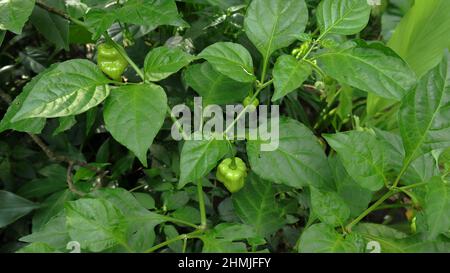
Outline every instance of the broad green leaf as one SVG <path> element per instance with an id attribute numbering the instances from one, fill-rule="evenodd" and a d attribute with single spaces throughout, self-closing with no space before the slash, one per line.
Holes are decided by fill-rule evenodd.
<path id="1" fill-rule="evenodd" d="M 173 239 L 178 236 L 179 236 L 179 234 L 177 230 L 174 226 L 170 225 L 166 225 L 165 227 L 164 225 L 164 232 L 166 241 Z M 168 245 L 168 246 L 173 252 L 178 253 L 182 253 L 183 251 L 183 244 L 182 240 L 177 240 L 169 244 Z"/>
<path id="2" fill-rule="evenodd" d="M 40 231 L 50 219 L 57 215 L 64 210 L 64 204 L 68 201 L 73 200 L 75 196 L 71 191 L 67 189 L 60 192 L 55 193 L 51 195 L 42 202 L 40 208 L 35 211 L 33 217 L 32 222 L 33 232 Z"/>
<path id="3" fill-rule="evenodd" d="M 138 85 L 128 85 L 117 88 L 111 91 L 110 97 L 106 100 L 104 112 L 104 117 L 106 128 L 117 141 L 125 146 L 135 154 L 144 166 L 147 166 L 147 152 L 156 136 L 163 124 L 165 117 L 167 106 L 167 98 L 165 92 L 160 86 L 153 84 L 140 84 Z"/>
<path id="4" fill-rule="evenodd" d="M 447 0 L 416 0 L 414 5 L 403 18 L 395 30 L 393 35 L 388 45 L 404 59 L 416 73 L 419 78 L 441 62 L 445 49 L 450 45 L 450 15 L 450 6 Z"/>
<path id="5" fill-rule="evenodd" d="M 26 132 L 38 134 L 41 132 L 45 125 L 46 120 L 43 118 L 34 118 L 13 122 L 11 120 L 17 113 L 21 108 L 25 99 L 29 96 L 30 92 L 40 80 L 43 76 L 50 72 L 54 69 L 56 65 L 51 66 L 36 76 L 29 82 L 25 86 L 22 91 L 13 101 L 7 111 L 5 115 L 0 123 L 0 132 L 10 129 L 22 132 Z"/>
<path id="6" fill-rule="evenodd" d="M 321 35 L 324 36 L 327 34 L 334 34 L 349 35 L 356 34 L 363 30 L 369 22 L 371 11 L 371 7 L 366 0 L 323 0 L 317 8 L 317 21 L 321 31 Z"/>
<path id="7" fill-rule="evenodd" d="M 125 217 L 113 204 L 105 200 L 93 199 L 79 199 L 81 200 L 67 202 L 65 206 L 66 222 L 68 231 L 71 239 L 79 242 L 82 249 L 86 249 L 90 251 L 97 252 L 110 248 L 118 244 L 127 245 L 125 235 L 127 227 Z"/>
<path id="8" fill-rule="evenodd" d="M 311 226 L 304 230 L 300 238 L 300 242 L 298 251 L 302 253 L 354 253 L 359 252 L 359 248 L 355 241 L 352 237 L 347 238 L 335 231 L 333 227 L 328 225 L 324 223 L 316 224 Z"/>
<path id="9" fill-rule="evenodd" d="M 283 226 L 284 222 L 280 209 L 275 198 L 276 193 L 272 183 L 268 181 L 261 179 L 252 173 L 251 173 L 247 179 L 244 189 L 232 195 L 233 205 L 237 214 L 244 223 L 253 227 L 258 235 L 267 237 L 277 231 L 281 227 Z"/>
<path id="10" fill-rule="evenodd" d="M 101 37 L 104 32 L 107 31 L 116 20 L 117 18 L 116 10 L 106 9 L 93 8 L 88 11 L 85 17 L 85 21 L 87 28 L 92 34 L 92 39 L 97 40 Z"/>
<path id="11" fill-rule="evenodd" d="M 117 240 L 118 245 L 116 247 L 118 252 L 128 252 L 131 250 L 137 252 L 144 252 L 154 244 L 155 238 L 155 226 L 165 221 L 164 216 L 149 211 L 129 192 L 124 189 L 119 188 L 113 189 L 109 189 L 105 188 L 91 193 L 91 196 L 96 198 L 96 200 L 101 200 L 113 204 L 115 208 L 119 209 L 125 218 L 125 223 L 126 227 L 124 235 L 126 239 L 126 245 Z"/>
<path id="12" fill-rule="evenodd" d="M 67 20 L 58 15 L 45 10 L 40 7 L 36 7 L 33 12 L 30 18 L 30 21 L 33 25 L 46 39 L 54 44 L 57 48 L 62 49 L 69 51 L 69 29 L 70 21 Z M 48 0 L 44 2 L 46 5 L 59 10 L 65 10 L 66 6 L 64 2 L 59 0 Z"/>
<path id="13" fill-rule="evenodd" d="M 350 216 L 350 209 L 346 204 L 343 199 L 338 193 L 330 191 L 322 191 L 318 190 L 313 187 L 310 187 L 311 191 L 311 201 L 312 209 L 315 215 L 323 222 L 331 226 L 344 226 L 345 222 Z"/>
<path id="14" fill-rule="evenodd" d="M 253 75 L 254 71 L 252 58 L 247 49 L 242 46 L 243 45 L 227 42 L 220 42 L 212 45 L 203 50 L 198 56 L 205 59 L 211 64 L 215 70 L 234 80 L 241 82 L 252 82 L 256 80 L 255 76 Z"/>
<path id="15" fill-rule="evenodd" d="M 13 32 L 17 34 L 21 34 L 23 26 L 24 26 L 32 12 L 35 5 L 35 0 L 4 0 L 0 2 L 0 30 L 8 30 Z"/>
<path id="16" fill-rule="evenodd" d="M 277 148 L 273 151 L 263 151 L 262 146 L 267 142 L 260 132 L 258 140 L 249 140 L 247 143 L 247 150 L 250 163 L 252 170 L 262 178 L 277 183 L 281 183 L 295 188 L 299 188 L 312 185 L 318 188 L 333 188 L 329 186 L 332 183 L 327 159 L 318 139 L 314 135 L 306 126 L 294 120 L 288 119 L 281 119 L 279 126 L 279 136 L 270 140 L 275 143 L 279 142 Z"/>
<path id="17" fill-rule="evenodd" d="M 149 209 L 155 209 L 155 201 L 153 197 L 149 194 L 148 193 L 134 192 L 133 194 L 136 199 L 144 208 Z"/>
<path id="18" fill-rule="evenodd" d="M 61 253 L 61 251 L 59 251 L 49 245 L 45 243 L 32 243 L 18 250 L 16 253 Z"/>
<path id="19" fill-rule="evenodd" d="M 399 115 L 399 124 L 404 146 L 406 152 L 405 161 L 408 165 L 413 160 L 422 155 L 436 149 L 445 148 L 450 146 L 450 110 L 450 87 L 446 88 L 447 66 L 447 60 L 445 57 L 441 64 L 426 74 L 419 82 L 418 86 L 406 96 L 402 103 Z"/>
<path id="20" fill-rule="evenodd" d="M 308 19 L 308 10 L 304 0 L 253 0 L 248 8 L 244 23 L 244 27 L 246 34 L 262 55 L 264 60 L 268 61 L 274 51 L 288 46 L 298 39 L 300 34 L 304 32 Z"/>
<path id="21" fill-rule="evenodd" d="M 368 223 L 360 223 L 353 228 L 352 231 L 362 236 L 368 242 L 372 241 L 380 243 L 381 250 L 380 248 L 381 253 L 401 253 L 408 252 L 405 249 L 406 244 L 400 241 L 408 236 L 406 234 L 388 226 L 384 225 Z"/>
<path id="22" fill-rule="evenodd" d="M 294 57 L 289 55 L 283 55 L 277 59 L 273 71 L 273 75 L 275 90 L 272 100 L 273 101 L 280 99 L 301 86 L 305 80 L 309 77 L 312 72 L 311 66 L 305 62 L 299 61 Z"/>
<path id="23" fill-rule="evenodd" d="M 381 45 L 365 45 L 360 43 L 358 46 L 351 47 L 345 46 L 339 49 L 331 50 L 316 57 L 320 66 L 326 74 L 334 78 L 338 81 L 382 97 L 399 101 L 416 85 L 416 78 L 414 73 L 403 60 L 388 48 Z"/>
<path id="24" fill-rule="evenodd" d="M 30 201 L 12 193 L 6 191 L 0 190 L 0 228 L 4 227 L 14 222 L 20 218 L 26 215 L 33 210 L 40 206 Z"/>
<path id="25" fill-rule="evenodd" d="M 20 238 L 19 240 L 24 242 L 33 243 L 45 243 L 56 249 L 65 249 L 66 245 L 70 240 L 69 235 L 66 228 L 66 222 L 65 215 L 62 214 L 51 219 L 40 231 L 34 232 L 31 234 Z"/>
<path id="26" fill-rule="evenodd" d="M 176 4 L 174 0 L 148 0 L 144 1 L 140 0 L 128 0 L 123 6 L 123 7 L 117 10 L 117 16 L 118 20 L 124 23 L 149 26 L 151 28 L 155 28 L 161 25 L 168 25 L 180 27 L 185 27 L 189 25 L 179 16 Z"/>
<path id="27" fill-rule="evenodd" d="M 189 182 L 196 182 L 196 180 L 200 179 L 207 175 L 228 152 L 229 150 L 226 140 L 209 139 L 211 140 L 189 140 L 184 143 L 180 157 L 180 178 L 178 187 L 181 188 Z"/>
<path id="28" fill-rule="evenodd" d="M 385 154 L 383 145 L 378 141 L 375 135 L 369 132 L 350 131 L 345 133 L 339 133 L 332 135 L 323 135 L 328 143 L 337 153 L 348 173 L 352 178 L 364 188 L 374 191 L 380 190 L 384 185 L 385 180 L 386 180 L 384 172 L 385 168 Z"/>
<path id="29" fill-rule="evenodd" d="M 433 177 L 439 174 L 439 169 L 431 153 L 423 155 L 412 161 L 408 168 L 402 177 L 402 183 L 408 185 L 416 183 L 426 182 Z M 388 166 L 392 168 L 393 173 L 396 175 L 400 172 L 403 166 L 403 162 L 405 157 L 405 154 L 402 141 L 400 136 L 396 134 L 380 130 L 376 130 L 376 134 L 383 143 L 387 154 Z"/>
<path id="30" fill-rule="evenodd" d="M 427 193 L 425 199 L 424 210 L 426 218 L 428 229 L 428 235 L 430 239 L 435 239 L 439 234 L 450 231 L 450 184 L 440 177 L 433 177 L 427 186 Z"/>
<path id="31" fill-rule="evenodd" d="M 151 81 L 159 81 L 166 78 L 172 74 L 174 74 L 194 60 L 196 58 L 185 52 L 179 48 L 171 48 L 164 46 L 153 49 L 150 51 L 146 57 L 144 66 L 144 70 L 146 78 Z"/>
<path id="32" fill-rule="evenodd" d="M 246 245 L 241 242 L 237 242 L 235 241 L 248 240 L 253 240 L 264 241 L 264 239 L 259 236 L 251 226 L 242 224 L 234 223 L 223 223 L 213 227 L 215 228 L 199 238 L 203 241 L 203 247 L 202 252 L 207 253 L 213 252 L 214 253 L 236 253 L 247 252 Z"/>
<path id="33" fill-rule="evenodd" d="M 244 83 L 236 81 L 214 70 L 209 62 L 203 62 L 205 63 L 192 65 L 188 67 L 184 75 L 184 78 L 188 86 L 192 88 L 202 97 L 204 105 L 216 104 L 223 105 L 242 101 L 248 94 L 252 87 L 252 83 Z"/>
<path id="34" fill-rule="evenodd" d="M 105 85 L 110 82 L 102 73 L 95 64 L 87 60 L 79 59 L 74 59 L 56 65 L 52 70 L 46 73 L 35 83 L 29 94 L 24 100 L 22 107 L 12 119 L 13 122 L 28 118 L 37 117 L 60 117 L 74 115 L 82 113 L 99 104 L 109 95 L 109 90 Z"/>
<path id="35" fill-rule="evenodd" d="M 208 233 L 199 238 L 202 240 L 203 244 L 202 252 L 205 253 L 243 253 L 247 252 L 246 244 L 242 242 L 235 242 L 227 240 L 215 238 L 214 234 Z"/>
<path id="36" fill-rule="evenodd" d="M 353 179 L 347 172 L 342 164 L 341 160 L 337 156 L 329 157 L 329 163 L 335 182 L 338 194 L 347 205 L 350 210 L 350 216 L 355 217 L 359 216 L 368 206 L 372 199 L 372 191 L 364 188 Z"/>
<path id="37" fill-rule="evenodd" d="M 75 116 L 67 116 L 59 118 L 59 124 L 58 126 L 53 133 L 54 136 L 71 129 L 77 122 Z"/>
<path id="38" fill-rule="evenodd" d="M 174 192 L 168 191 L 163 193 L 161 197 L 163 201 L 163 206 L 168 210 L 173 210 L 178 209 L 183 207 L 188 203 L 190 199 L 188 194 L 186 191 L 182 191 Z"/>
<path id="39" fill-rule="evenodd" d="M 48 176 L 47 174 L 45 178 L 40 178 L 34 179 L 26 183 L 18 189 L 17 193 L 21 196 L 25 198 L 35 198 L 44 197 L 47 195 L 63 190 L 67 188 L 67 181 L 66 183 L 67 175 L 67 169 L 57 164 L 53 165 L 48 165 L 46 169 L 51 169 Z"/>

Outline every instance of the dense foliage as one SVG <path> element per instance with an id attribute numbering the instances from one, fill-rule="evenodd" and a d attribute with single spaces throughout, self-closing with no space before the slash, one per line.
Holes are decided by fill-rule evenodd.
<path id="1" fill-rule="evenodd" d="M 446 0 L 79 0 L 2 0 L 0 4 L 0 107 L 3 117 L 0 123 L 0 252 L 300 252 L 450 252 L 450 71 L 447 53 L 450 43 L 450 6 Z M 202 96 L 203 106 L 244 104 L 245 111 L 258 113 L 258 105 L 280 106 L 278 146 L 270 152 L 261 148 L 268 142 L 261 134 L 251 139 L 248 134 L 232 140 L 214 135 L 198 139 L 190 137 L 171 110 L 176 105 L 185 104 L 202 117 L 194 98 Z M 178 129 L 183 139 L 174 139 L 172 127 Z M 230 120 L 235 124 L 242 115 L 233 115 Z"/>

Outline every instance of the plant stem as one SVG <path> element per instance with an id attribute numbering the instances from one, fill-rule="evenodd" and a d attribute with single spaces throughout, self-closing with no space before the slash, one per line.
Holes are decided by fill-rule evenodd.
<path id="1" fill-rule="evenodd" d="M 197 182 L 197 186 L 198 196 L 199 205 L 201 220 L 201 226 L 198 228 L 201 230 L 205 230 L 207 226 L 206 210 L 205 207 L 204 194 L 202 186 L 202 181 L 200 178 Z"/>
<path id="2" fill-rule="evenodd" d="M 78 25 L 82 27 L 87 28 L 87 24 L 84 22 L 77 19 L 73 18 L 67 14 L 53 7 L 49 6 L 41 1 L 40 0 L 36 0 L 36 5 L 49 12 L 57 15 Z"/>
<path id="3" fill-rule="evenodd" d="M 239 120 L 247 111 L 252 105 L 250 104 L 243 109 L 233 121 L 226 129 L 224 133 L 225 139 L 227 134 L 230 131 Z M 265 89 L 268 86 L 273 83 L 273 79 L 261 85 L 255 93 L 251 99 L 251 101 L 255 100 L 261 91 Z"/>
<path id="4" fill-rule="evenodd" d="M 182 240 L 188 240 L 186 239 L 196 238 L 198 234 L 202 233 L 204 231 L 198 230 L 195 231 L 187 234 L 182 234 L 161 243 L 152 247 L 145 251 L 145 253 L 149 253 L 154 252 L 154 251 L 170 244 L 177 241 Z"/>
<path id="5" fill-rule="evenodd" d="M 169 216 L 164 216 L 164 219 L 169 222 L 175 223 L 176 224 L 180 224 L 191 227 L 197 229 L 200 227 L 192 223 L 179 219 L 173 218 Z"/>
<path id="6" fill-rule="evenodd" d="M 351 232 L 352 227 L 358 223 L 364 218 L 379 207 L 383 202 L 392 196 L 397 193 L 397 190 L 390 190 L 371 206 L 367 209 L 355 219 L 344 228 L 349 232 Z"/>

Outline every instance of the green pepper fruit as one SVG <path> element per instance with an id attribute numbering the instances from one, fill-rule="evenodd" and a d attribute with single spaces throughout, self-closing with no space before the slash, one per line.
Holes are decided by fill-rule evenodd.
<path id="1" fill-rule="evenodd" d="M 239 190 L 243 188 L 247 174 L 247 168 L 245 164 L 241 158 L 235 157 L 233 162 L 232 158 L 225 159 L 218 165 L 216 175 L 217 180 L 223 183 L 228 190 L 232 193 L 238 192 Z"/>
<path id="2" fill-rule="evenodd" d="M 99 44 L 98 49 L 97 64 L 100 69 L 113 80 L 120 81 L 123 73 L 127 67 L 128 63 L 126 59 L 109 43 Z"/>
<path id="3" fill-rule="evenodd" d="M 259 104 L 259 101 L 256 97 L 252 102 L 252 98 L 253 97 L 249 96 L 245 98 L 243 102 L 243 106 L 246 107 L 250 105 L 250 109 L 248 110 L 252 111 L 255 111 Z"/>

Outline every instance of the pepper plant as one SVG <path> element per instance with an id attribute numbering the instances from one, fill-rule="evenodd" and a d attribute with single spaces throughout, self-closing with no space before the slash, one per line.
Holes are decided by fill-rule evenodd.
<path id="1" fill-rule="evenodd" d="M 69 252 L 68 247 L 75 245 L 80 252 L 372 252 L 450 252 L 450 71 L 447 51 L 450 44 L 450 6 L 446 0 L 226 0 L 222 1 L 204 0 L 5 0 L 0 2 L 0 88 L 4 115 L 0 123 L 0 250 L 7 252 Z M 236 137 L 234 126 L 249 113 L 260 114 L 261 106 L 277 106 L 280 112 L 279 122 L 270 130 L 277 130 L 276 147 L 269 151 L 262 148 L 269 141 L 261 135 Z M 244 104 L 242 111 L 232 116 L 223 132 L 197 138 L 208 120 L 202 110 L 211 105 L 226 106 Z M 202 118 L 189 132 L 172 109 L 177 105 L 185 105 Z M 199 108 L 194 97 L 202 97 L 202 103 Z"/>

